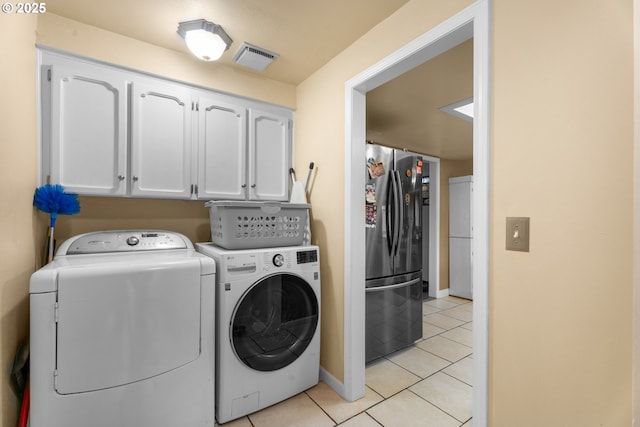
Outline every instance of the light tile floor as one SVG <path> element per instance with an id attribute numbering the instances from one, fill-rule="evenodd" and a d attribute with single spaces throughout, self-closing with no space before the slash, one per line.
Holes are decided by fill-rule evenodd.
<path id="1" fill-rule="evenodd" d="M 408 426 L 449 427 L 471 427 L 472 385 L 472 316 L 473 303 L 453 296 L 423 302 L 423 338 L 414 345 L 371 363 L 366 369 L 366 388 L 364 397 L 354 402 L 347 402 L 322 381 L 314 387 L 287 400 L 250 415 L 222 425 L 226 427 L 330 427 L 338 425 L 346 427 L 404 427 Z"/>

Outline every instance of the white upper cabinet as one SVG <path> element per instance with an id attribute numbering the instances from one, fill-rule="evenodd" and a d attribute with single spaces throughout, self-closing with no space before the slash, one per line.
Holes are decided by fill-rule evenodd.
<path id="1" fill-rule="evenodd" d="M 191 135 L 192 91 L 183 85 L 163 85 L 154 80 L 138 80 L 132 84 L 132 118 L 131 169 L 132 179 L 131 196 L 156 197 L 185 199 L 191 196 Z"/>
<path id="2" fill-rule="evenodd" d="M 127 139 L 127 82 L 121 74 L 85 63 L 69 63 L 61 61 L 49 68 L 43 77 L 46 81 L 43 87 L 50 87 L 51 117 L 47 122 L 50 126 L 48 152 L 48 159 L 44 158 L 43 170 L 50 182 L 63 185 L 68 191 L 83 194 L 106 195 L 126 195 Z"/>
<path id="3" fill-rule="evenodd" d="M 255 200 L 287 200 L 288 192 L 288 183 L 291 147 L 290 121 L 285 117 L 252 108 L 249 114 L 250 118 L 250 125 L 249 148 L 250 152 L 249 161 L 249 171 L 250 199 Z"/>
<path id="4" fill-rule="evenodd" d="M 244 200 L 246 196 L 246 143 L 247 115 L 244 107 L 228 103 L 209 97 L 201 97 L 198 103 L 198 150 L 198 199 L 217 199 Z"/>
<path id="5" fill-rule="evenodd" d="M 214 97 L 201 97 L 199 103 L 199 142 L 197 195 L 199 199 L 249 200 L 288 200 L 288 172 L 290 165 L 291 142 L 290 119 L 286 116 L 226 102 Z"/>
<path id="6" fill-rule="evenodd" d="M 288 172 L 291 165 L 293 112 L 285 108 L 192 86 L 105 64 L 38 48 L 41 83 L 41 182 L 59 183 L 69 191 L 84 195 L 175 199 L 228 200 L 288 200 Z"/>

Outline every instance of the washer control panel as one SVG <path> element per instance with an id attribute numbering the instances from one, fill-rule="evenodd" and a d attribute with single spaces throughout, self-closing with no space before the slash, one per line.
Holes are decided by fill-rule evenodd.
<path id="1" fill-rule="evenodd" d="M 280 268 L 287 268 L 289 269 L 295 266 L 303 264 L 310 264 L 318 262 L 318 254 L 317 249 L 304 250 L 284 250 L 276 252 L 266 252 L 264 255 L 262 271 L 266 272 L 279 269 Z"/>
<path id="2" fill-rule="evenodd" d="M 281 254 L 276 254 L 275 256 L 274 254 L 272 261 L 274 266 L 279 267 L 283 266 L 285 262 L 285 257 Z"/>
<path id="3" fill-rule="evenodd" d="M 145 251 L 175 249 L 184 249 L 193 248 L 191 242 L 184 236 L 178 233 L 158 230 L 121 230 L 119 231 L 112 231 L 88 233 L 78 236 L 73 241 L 66 241 L 61 247 L 59 251 L 61 255 L 71 255 L 99 253 Z"/>
<path id="4" fill-rule="evenodd" d="M 264 272 L 275 271 L 282 268 L 291 268 L 292 265 L 291 260 L 291 251 L 275 251 L 271 252 L 265 252 L 263 255 L 261 272 L 262 270 Z"/>
<path id="5" fill-rule="evenodd" d="M 311 265 L 318 262 L 318 253 L 316 248 L 310 249 L 303 249 L 289 250 L 285 248 L 279 248 L 274 250 L 259 251 L 262 253 L 242 251 L 226 253 L 224 256 L 224 263 L 219 266 L 229 273 L 235 275 L 255 274 L 257 272 L 265 273 L 274 272 L 284 269 L 291 269 L 303 265 Z"/>
<path id="6" fill-rule="evenodd" d="M 315 263 L 318 262 L 318 253 L 317 249 L 312 249 L 308 250 L 296 251 L 296 260 L 297 264 Z"/>

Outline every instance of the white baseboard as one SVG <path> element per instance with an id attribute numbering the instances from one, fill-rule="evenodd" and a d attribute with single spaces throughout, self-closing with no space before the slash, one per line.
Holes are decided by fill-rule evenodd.
<path id="1" fill-rule="evenodd" d="M 346 396 L 345 390 L 344 383 L 340 382 L 327 371 L 322 367 L 320 367 L 320 373 L 319 378 L 340 395 L 343 399 L 348 400 Z"/>
<path id="2" fill-rule="evenodd" d="M 442 298 L 448 296 L 449 296 L 449 288 L 448 288 L 441 290 L 437 290 L 436 294 L 436 298 Z"/>

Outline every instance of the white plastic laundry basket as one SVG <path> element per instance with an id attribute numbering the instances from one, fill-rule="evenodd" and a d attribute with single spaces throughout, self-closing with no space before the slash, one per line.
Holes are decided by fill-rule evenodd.
<path id="1" fill-rule="evenodd" d="M 279 202 L 223 201 L 210 201 L 205 204 L 209 209 L 212 242 L 216 245 L 228 249 L 247 249 L 284 246 L 295 246 L 303 244 L 308 223 L 308 216 L 309 204 L 295 204 Z"/>

